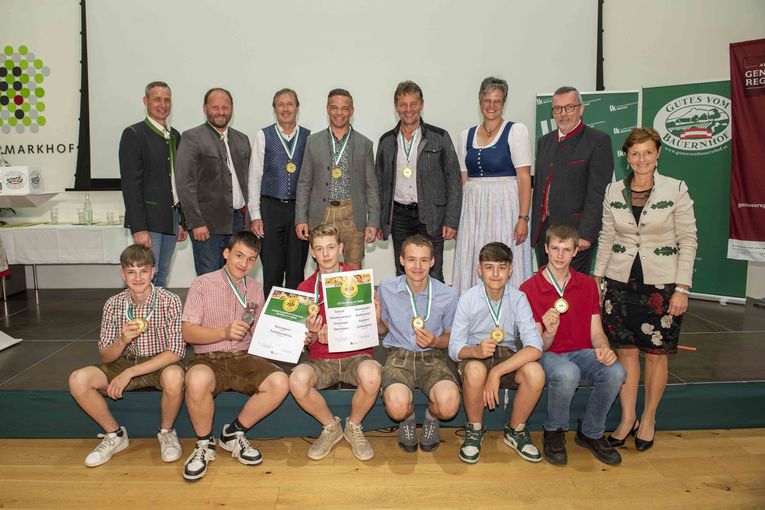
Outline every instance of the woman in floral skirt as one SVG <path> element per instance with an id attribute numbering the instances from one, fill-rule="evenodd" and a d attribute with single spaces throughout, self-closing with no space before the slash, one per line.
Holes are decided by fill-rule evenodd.
<path id="1" fill-rule="evenodd" d="M 657 165 L 661 149 L 661 138 L 654 129 L 637 127 L 627 138 L 623 146 L 631 171 L 624 180 L 612 183 L 606 189 L 603 208 L 603 221 L 594 273 L 596 281 L 603 284 L 604 289 L 602 314 L 607 335 L 627 373 L 626 381 L 620 393 L 622 411 L 620 424 L 608 439 L 615 446 L 622 446 L 628 435 L 636 435 L 635 444 L 638 451 L 645 451 L 654 444 L 656 412 L 666 385 L 668 373 L 668 355 L 676 353 L 682 317 L 687 308 L 697 244 L 696 227 L 692 201 L 685 182 L 658 174 Z M 640 375 L 639 350 L 645 354 L 645 393 L 643 413 L 638 421 L 636 410 L 637 392 Z"/>

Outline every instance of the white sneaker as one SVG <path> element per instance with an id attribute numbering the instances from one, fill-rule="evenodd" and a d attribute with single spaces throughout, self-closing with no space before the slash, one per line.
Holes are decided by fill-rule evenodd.
<path id="1" fill-rule="evenodd" d="M 214 461 L 216 456 L 215 448 L 215 444 L 206 439 L 202 439 L 197 441 L 195 449 L 185 462 L 183 476 L 186 480 L 196 480 L 205 476 L 207 469 L 208 463 Z"/>
<path id="2" fill-rule="evenodd" d="M 173 462 L 181 458 L 182 450 L 175 429 L 164 431 L 161 429 L 157 436 L 160 444 L 161 454 L 161 458 L 163 462 Z"/>
<path id="3" fill-rule="evenodd" d="M 220 446 L 225 450 L 231 452 L 233 457 L 237 459 L 241 463 L 247 465 L 256 465 L 262 462 L 263 458 L 258 449 L 252 446 L 246 437 L 244 432 L 240 431 L 230 435 L 225 432 L 229 425 L 224 425 L 223 429 L 220 436 L 219 441 Z"/>
<path id="4" fill-rule="evenodd" d="M 324 458 L 330 453 L 332 449 L 343 437 L 343 430 L 339 417 L 334 417 L 334 420 L 329 424 L 324 427 L 321 434 L 308 450 L 308 457 L 313 460 L 320 460 Z"/>
<path id="5" fill-rule="evenodd" d="M 86 457 L 85 462 L 86 466 L 91 467 L 95 467 L 103 464 L 109 461 L 114 454 L 127 448 L 129 444 L 128 436 L 125 428 L 121 425 L 120 429 L 122 433 L 121 437 L 115 432 L 104 434 L 99 434 L 98 437 L 103 439 L 99 445 Z"/>

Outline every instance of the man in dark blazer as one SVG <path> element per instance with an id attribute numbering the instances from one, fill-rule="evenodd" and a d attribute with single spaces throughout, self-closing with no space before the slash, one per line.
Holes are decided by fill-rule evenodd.
<path id="1" fill-rule="evenodd" d="M 431 276 L 443 282 L 443 258 L 444 240 L 455 239 L 460 217 L 462 196 L 460 169 L 455 149 L 447 131 L 422 121 L 421 116 L 424 105 L 421 87 L 411 81 L 404 81 L 398 85 L 394 95 L 394 105 L 401 121 L 393 129 L 383 134 L 379 141 L 376 162 L 376 170 L 381 206 L 381 226 L 377 237 L 383 241 L 392 234 L 397 277 L 405 273 L 400 261 L 401 247 L 404 240 L 415 234 L 422 234 L 432 242 L 435 262 L 430 272 Z"/>
<path id="2" fill-rule="evenodd" d="M 558 129 L 537 140 L 533 198 L 531 243 L 536 249 L 539 268 L 547 263 L 548 259 L 544 249 L 544 234 L 549 226 L 558 223 L 567 223 L 579 231 L 578 253 L 571 263 L 571 267 L 584 274 L 590 274 L 591 261 L 602 221 L 602 206 L 605 187 L 612 180 L 614 165 L 611 141 L 607 134 L 587 126 L 581 121 L 584 106 L 580 93 L 574 87 L 564 86 L 555 91 L 552 102 L 552 111 Z"/>
<path id="3" fill-rule="evenodd" d="M 148 114 L 143 121 L 130 126 L 123 131 L 119 146 L 119 159 L 123 199 L 125 204 L 125 227 L 130 229 L 134 242 L 152 248 L 156 262 L 156 270 L 153 282 L 155 286 L 165 287 L 176 242 L 184 241 L 187 235 L 180 221 L 177 205 L 178 201 L 173 178 L 176 150 L 181 138 L 180 133 L 169 125 L 168 118 L 171 113 L 172 99 L 170 87 L 165 82 L 153 81 L 146 86 L 143 101 Z"/>
<path id="4" fill-rule="evenodd" d="M 343 246 L 343 257 L 346 268 L 359 269 L 364 256 L 364 244 L 375 241 L 379 225 L 379 208 L 378 188 L 375 172 L 372 140 L 355 131 L 349 123 L 354 112 L 352 95 L 345 89 L 334 89 L 328 93 L 327 111 L 330 122 L 328 129 L 312 134 L 308 139 L 300 175 L 297 186 L 295 215 L 296 233 L 300 239 L 307 240 L 309 230 L 324 222 L 337 227 Z"/>
<path id="5" fill-rule="evenodd" d="M 221 88 L 212 88 L 205 94 L 203 111 L 208 121 L 183 133 L 184 144 L 179 147 L 176 169 L 176 184 L 187 227 L 192 233 L 192 244 L 196 274 L 200 275 L 220 269 L 226 263 L 222 255 L 232 233 L 241 231 L 250 225 L 247 215 L 248 180 L 248 167 L 252 148 L 246 135 L 228 126 L 233 113 L 233 100 L 229 91 Z"/>

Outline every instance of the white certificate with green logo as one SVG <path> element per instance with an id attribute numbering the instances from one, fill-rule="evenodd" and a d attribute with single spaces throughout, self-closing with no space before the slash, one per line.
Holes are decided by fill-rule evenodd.
<path id="1" fill-rule="evenodd" d="M 321 275 L 328 331 L 328 352 L 346 352 L 373 347 L 379 344 L 374 303 L 374 282 L 372 269 L 326 274 Z"/>
<path id="2" fill-rule="evenodd" d="M 313 302 L 313 294 L 277 287 L 273 287 L 257 322 L 248 352 L 261 357 L 291 363 L 297 363 L 305 344 L 305 336 L 306 330 L 305 321 L 308 314 L 308 305 Z"/>

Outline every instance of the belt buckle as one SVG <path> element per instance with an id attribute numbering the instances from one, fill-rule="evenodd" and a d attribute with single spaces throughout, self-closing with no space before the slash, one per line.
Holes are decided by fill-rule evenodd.
<path id="1" fill-rule="evenodd" d="M 340 201 L 336 200 L 331 200 L 330 203 L 331 206 L 336 207 L 340 206 Z"/>

